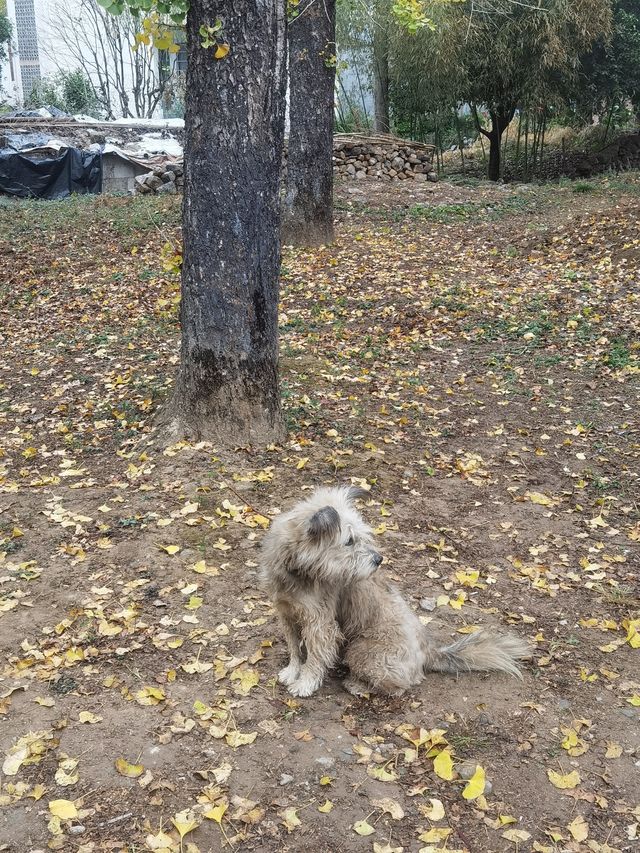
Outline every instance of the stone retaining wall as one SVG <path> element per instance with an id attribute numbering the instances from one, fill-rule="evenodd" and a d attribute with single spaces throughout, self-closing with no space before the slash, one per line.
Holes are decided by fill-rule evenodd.
<path id="1" fill-rule="evenodd" d="M 336 177 L 342 179 L 360 179 L 371 177 L 387 180 L 437 181 L 437 175 L 432 166 L 433 147 L 388 136 L 367 137 L 336 135 L 334 141 L 333 169 Z M 174 194 L 183 190 L 183 162 L 175 162 L 156 167 L 154 170 L 135 179 L 136 192 L 149 194 L 160 193 Z"/>
<path id="2" fill-rule="evenodd" d="M 386 180 L 400 180 L 411 179 L 421 181 L 430 180 L 434 182 L 438 179 L 432 165 L 433 155 L 433 147 L 398 139 L 373 138 L 369 140 L 365 137 L 358 139 L 342 139 L 338 136 L 334 141 L 334 173 L 339 177 L 349 179 L 362 179 L 368 176 Z"/>

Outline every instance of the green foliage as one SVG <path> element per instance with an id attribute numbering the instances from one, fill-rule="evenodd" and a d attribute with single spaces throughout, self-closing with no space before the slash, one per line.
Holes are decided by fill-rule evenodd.
<path id="1" fill-rule="evenodd" d="M 109 12 L 116 15 L 121 14 L 127 8 L 133 15 L 148 14 L 154 12 L 161 16 L 165 16 L 178 26 L 184 24 L 189 6 L 188 0 L 96 0 L 99 4 Z"/>
<path id="2" fill-rule="evenodd" d="M 60 72 L 52 77 L 42 79 L 35 84 L 25 102 L 25 107 L 34 108 L 52 106 L 72 114 L 81 113 L 99 117 L 100 110 L 94 90 L 89 79 L 80 69 L 67 72 Z"/>
<path id="3" fill-rule="evenodd" d="M 5 60 L 7 57 L 7 46 L 11 39 L 12 33 L 12 28 L 11 23 L 5 14 L 0 13 L 0 60 Z"/>
<path id="4" fill-rule="evenodd" d="M 635 0 L 613 0 L 612 8 L 613 14 L 611 33 L 609 38 L 601 37 L 581 59 L 579 70 L 579 84 L 576 88 L 575 121 L 591 121 L 592 115 L 600 112 L 604 103 L 608 114 L 607 120 L 610 125 L 623 126 L 629 115 L 624 105 L 627 100 L 632 103 L 636 111 L 640 111 L 640 4 Z"/>
<path id="5" fill-rule="evenodd" d="M 392 32 L 391 87 L 392 109 L 397 127 L 421 138 L 431 133 L 439 148 L 448 148 L 470 133 L 462 125 L 459 106 L 471 104 L 477 132 L 490 137 L 489 169 L 492 177 L 499 177 L 500 139 L 516 112 L 528 111 L 533 117 L 534 146 L 533 157 L 540 160 L 544 129 L 553 110 L 573 97 L 578 80 L 576 71 L 581 56 L 598 38 L 606 39 L 610 29 L 611 0 L 540 0 L 534 4 L 500 0 L 439 4 L 433 7 L 434 30 L 424 29 L 410 36 L 406 28 L 396 27 Z"/>
<path id="6" fill-rule="evenodd" d="M 89 79 L 80 69 L 67 72 L 61 72 L 58 76 L 58 84 L 61 91 L 65 111 L 72 113 L 82 113 L 90 115 L 97 115 L 99 111 L 97 100 Z"/>
<path id="7" fill-rule="evenodd" d="M 397 21 L 400 25 L 406 29 L 408 33 L 413 34 L 424 28 L 434 29 L 434 24 L 430 17 L 427 16 L 424 3 L 420 0 L 393 0 L 391 10 Z"/>

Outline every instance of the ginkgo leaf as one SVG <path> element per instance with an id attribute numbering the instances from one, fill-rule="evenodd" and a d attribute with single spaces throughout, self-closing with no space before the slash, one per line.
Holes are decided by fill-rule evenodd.
<path id="1" fill-rule="evenodd" d="M 209 662 L 201 661 L 196 657 L 181 664 L 180 667 L 183 671 L 189 674 L 203 673 L 213 669 L 213 663 Z"/>
<path id="2" fill-rule="evenodd" d="M 330 800 L 326 799 L 324 803 L 320 806 L 318 806 L 318 811 L 322 813 L 327 814 L 332 810 L 333 804 Z"/>
<path id="3" fill-rule="evenodd" d="M 526 491 L 523 497 L 533 503 L 545 506 L 555 506 L 558 501 L 542 493 L 533 491 Z"/>
<path id="4" fill-rule="evenodd" d="M 195 829 L 201 824 L 192 809 L 186 809 L 172 816 L 171 821 L 178 832 L 181 840 L 189 833 Z"/>
<path id="5" fill-rule="evenodd" d="M 418 808 L 421 814 L 428 818 L 431 821 L 436 822 L 442 820 L 445 816 L 445 809 L 440 799 L 430 798 L 428 807 L 426 804 L 419 804 Z"/>
<path id="6" fill-rule="evenodd" d="M 574 770 L 565 775 L 560 774 L 553 770 L 547 770 L 548 778 L 555 787 L 561 789 L 571 789 L 576 787 L 580 783 L 581 779 L 578 771 Z"/>
<path id="7" fill-rule="evenodd" d="M 434 771 L 438 777 L 448 781 L 453 780 L 453 763 L 451 753 L 449 749 L 444 749 L 435 757 L 433 765 L 434 767 Z"/>
<path id="8" fill-rule="evenodd" d="M 63 787 L 76 785 L 79 780 L 79 775 L 77 771 L 78 759 L 67 758 L 60 761 L 60 763 L 54 777 L 55 783 Z"/>
<path id="9" fill-rule="evenodd" d="M 361 820 L 354 823 L 352 828 L 358 835 L 363 836 L 368 836 L 375 833 L 375 828 L 370 825 L 366 820 Z"/>
<path id="10" fill-rule="evenodd" d="M 583 841 L 588 837 L 589 831 L 589 826 L 582 815 L 577 815 L 572 822 L 568 824 L 567 828 L 575 840 L 579 842 Z"/>
<path id="11" fill-rule="evenodd" d="M 437 843 L 446 839 L 452 833 L 452 829 L 448 827 L 441 827 L 443 828 L 433 827 L 418 836 L 419 840 L 428 843 Z"/>
<path id="12" fill-rule="evenodd" d="M 229 680 L 237 683 L 234 684 L 234 691 L 240 695 L 247 696 L 252 688 L 258 685 L 260 678 L 257 670 L 245 668 L 238 668 L 231 673 Z"/>
<path id="13" fill-rule="evenodd" d="M 253 743 L 257 736 L 257 732 L 247 733 L 242 733 L 235 730 L 226 734 L 225 739 L 228 745 L 235 748 Z"/>
<path id="14" fill-rule="evenodd" d="M 301 821 L 298 817 L 296 808 L 290 807 L 277 814 L 283 819 L 283 823 L 289 833 L 293 831 L 297 827 L 301 825 Z"/>
<path id="15" fill-rule="evenodd" d="M 380 765 L 369 765 L 367 768 L 367 774 L 371 777 L 380 781 L 387 782 L 392 782 L 397 780 L 398 776 L 394 770 L 387 769 L 387 767 Z"/>
<path id="16" fill-rule="evenodd" d="M 74 819 L 78 817 L 78 811 L 73 801 L 62 799 L 58 799 L 49 802 L 48 807 L 51 814 L 55 817 L 66 820 L 70 819 Z"/>
<path id="17" fill-rule="evenodd" d="M 129 778 L 138 778 L 144 771 L 144 765 L 132 764 L 125 759 L 121 757 L 115 760 L 115 764 L 116 770 L 122 775 Z"/>
<path id="18" fill-rule="evenodd" d="M 478 764 L 474 773 L 468 781 L 462 793 L 463 798 L 467 800 L 473 800 L 475 799 L 484 793 L 485 785 L 485 770 Z"/>
<path id="19" fill-rule="evenodd" d="M 228 804 L 222 803 L 203 813 L 203 817 L 213 820 L 221 825 L 223 817 L 226 812 L 228 808 Z"/>
<path id="20" fill-rule="evenodd" d="M 517 845 L 521 843 L 525 842 L 531 838 L 531 834 L 524 830 L 513 829 L 509 829 L 502 833 L 502 837 L 509 841 L 510 841 Z"/>
<path id="21" fill-rule="evenodd" d="M 159 853 L 173 853 L 176 849 L 176 845 L 174 839 L 169 835 L 161 830 L 156 834 L 148 834 L 145 839 L 146 847 L 152 851 L 159 851 Z"/>
<path id="22" fill-rule="evenodd" d="M 180 546 L 172 544 L 168 545 L 158 544 L 157 547 L 161 550 L 165 551 L 168 554 L 172 556 L 176 554 L 181 550 Z"/>
<path id="23" fill-rule="evenodd" d="M 38 763 L 46 752 L 57 744 L 51 732 L 41 731 L 30 732 L 16 741 L 9 750 L 2 765 L 2 772 L 7 776 L 15 776 L 22 766 Z"/>
<path id="24" fill-rule="evenodd" d="M 232 766 L 228 761 L 223 761 L 222 764 L 215 768 L 211 771 L 213 774 L 217 784 L 222 784 L 227 781 L 232 772 Z"/>
<path id="25" fill-rule="evenodd" d="M 88 711 L 81 711 L 78 715 L 79 722 L 91 724 L 95 724 L 102 721 L 103 717 Z"/>
<path id="26" fill-rule="evenodd" d="M 404 816 L 404 811 L 399 803 L 389 798 L 381 798 L 383 799 L 372 800 L 371 802 L 373 807 L 381 809 L 384 813 L 388 813 L 394 820 L 401 820 Z"/>
<path id="27" fill-rule="evenodd" d="M 607 747 L 605 755 L 605 758 L 618 758 L 622 755 L 623 749 L 621 745 L 617 743 L 613 742 L 607 742 Z"/>
<path id="28" fill-rule="evenodd" d="M 221 43 L 217 45 L 214 56 L 218 60 L 222 59 L 229 53 L 230 49 L 230 45 L 226 43 Z"/>
<path id="29" fill-rule="evenodd" d="M 145 706 L 152 705 L 156 705 L 165 700 L 166 698 L 163 690 L 159 688 L 149 687 L 145 687 L 134 694 L 135 700 L 141 705 Z"/>
<path id="30" fill-rule="evenodd" d="M 193 571 L 199 574 L 204 574 L 210 576 L 214 576 L 219 575 L 219 568 L 212 566 L 208 566 L 204 560 L 200 560 L 190 567 Z"/>

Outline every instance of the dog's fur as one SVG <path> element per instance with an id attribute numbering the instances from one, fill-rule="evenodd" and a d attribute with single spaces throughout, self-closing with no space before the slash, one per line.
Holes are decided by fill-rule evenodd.
<path id="1" fill-rule="evenodd" d="M 275 604 L 285 635 L 291 662 L 279 672 L 279 679 L 294 696 L 310 696 L 320 687 L 327 671 L 341 659 L 350 669 L 343 686 L 357 696 L 369 691 L 397 695 L 421 682 L 426 671 L 454 673 L 467 670 L 502 671 L 521 678 L 516 659 L 529 656 L 529 646 L 517 637 L 499 636 L 483 631 L 468 635 L 449 646 L 438 648 L 430 643 L 425 629 L 396 588 L 375 573 L 383 559 L 375 550 L 372 532 L 354 506 L 355 500 L 367 493 L 351 488 L 318 488 L 309 499 L 276 518 L 263 541 L 261 574 L 264 587 Z"/>

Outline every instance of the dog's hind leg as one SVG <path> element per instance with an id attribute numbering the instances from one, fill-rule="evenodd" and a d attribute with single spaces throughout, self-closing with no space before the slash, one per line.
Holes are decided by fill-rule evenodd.
<path id="1" fill-rule="evenodd" d="M 312 695 L 321 685 L 327 671 L 337 662 L 339 646 L 342 639 L 340 630 L 331 613 L 316 614 L 308 620 L 303 620 L 302 637 L 307 655 L 295 681 L 289 685 L 289 690 L 294 696 L 305 697 Z"/>
<path id="2" fill-rule="evenodd" d="M 288 665 L 281 669 L 278 675 L 278 679 L 280 683 L 288 687 L 298 678 L 302 664 L 301 651 L 302 638 L 297 623 L 286 607 L 278 607 L 278 613 L 285 637 L 289 655 L 289 661 Z"/>

